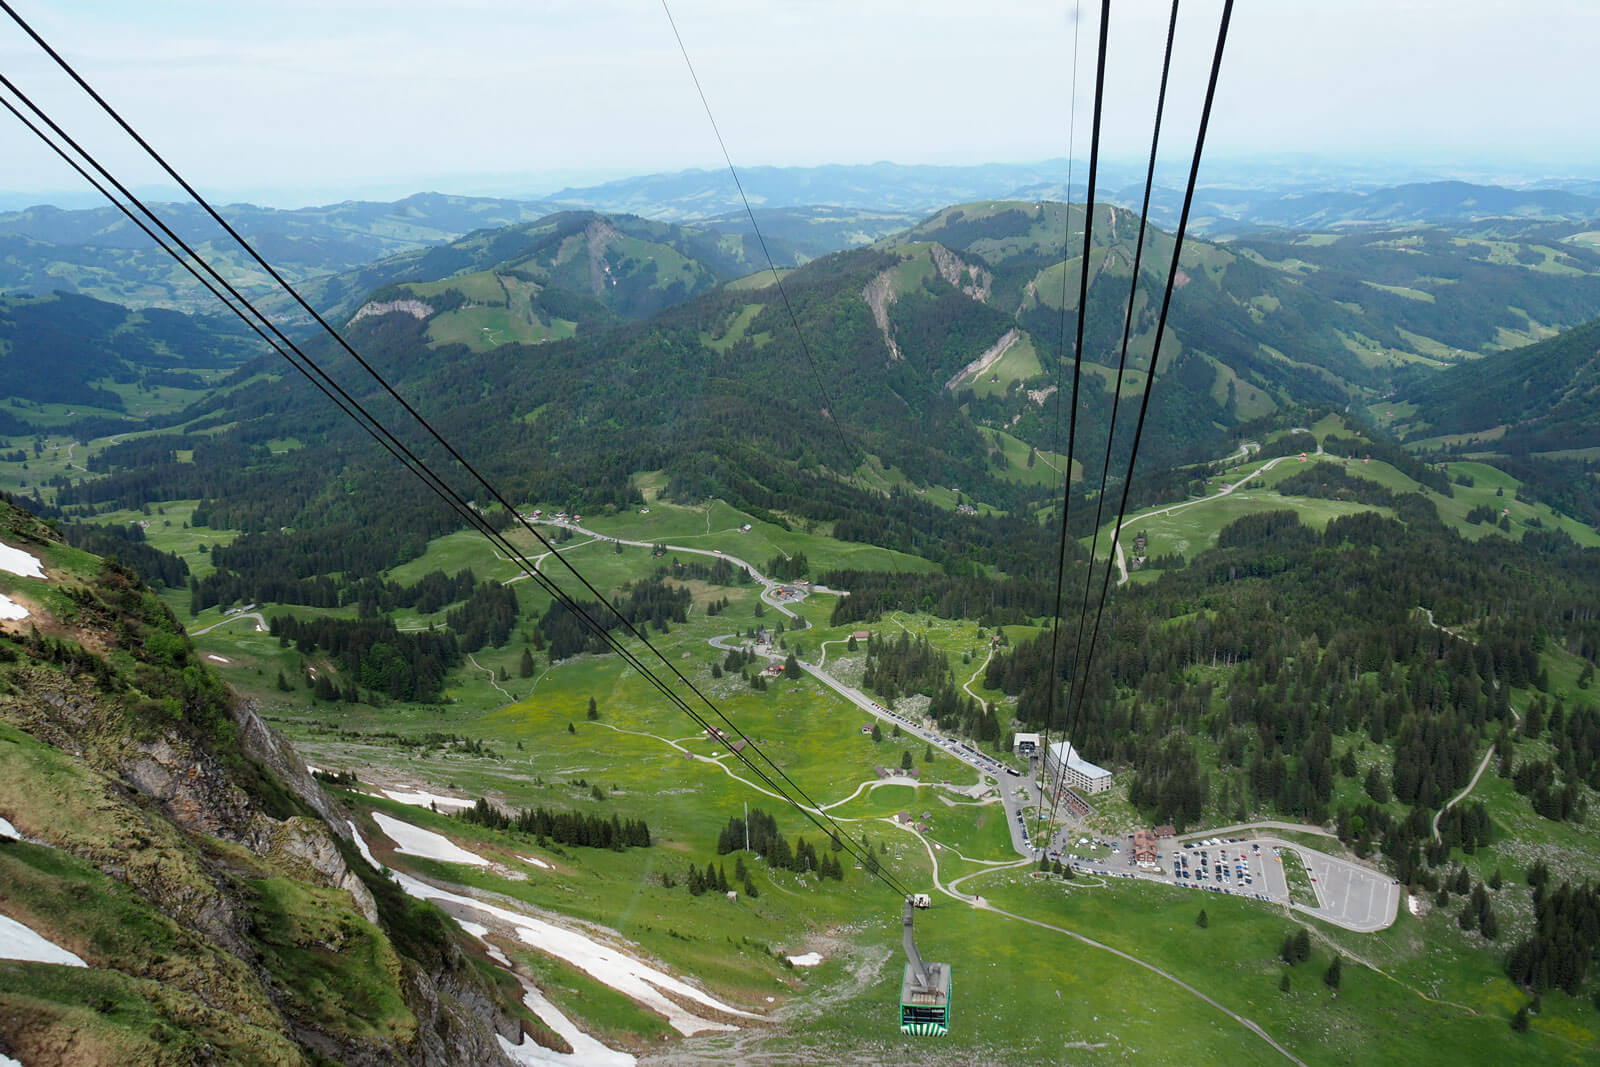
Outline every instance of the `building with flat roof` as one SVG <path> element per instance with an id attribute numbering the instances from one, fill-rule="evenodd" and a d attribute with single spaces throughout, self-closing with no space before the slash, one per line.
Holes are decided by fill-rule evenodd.
<path id="1" fill-rule="evenodd" d="M 1014 735 L 1014 750 L 1017 755 L 1025 757 L 1033 755 L 1040 746 L 1040 734 L 1036 733 L 1018 733 Z"/>
<path id="2" fill-rule="evenodd" d="M 1110 771 L 1082 759 L 1070 742 L 1062 741 L 1049 746 L 1046 752 L 1045 766 L 1046 774 L 1063 782 L 1069 787 L 1093 794 L 1108 790 L 1112 783 L 1112 775 Z"/>

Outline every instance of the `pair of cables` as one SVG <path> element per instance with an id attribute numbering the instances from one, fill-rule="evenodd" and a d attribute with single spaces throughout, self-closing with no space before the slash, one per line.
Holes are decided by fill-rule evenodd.
<path id="1" fill-rule="evenodd" d="M 1084 721 L 1084 707 L 1117 549 L 1158 366 L 1159 357 L 1178 272 L 1231 19 L 1233 0 L 1224 0 L 1216 42 L 1146 376 L 1099 593 L 1089 625 L 1089 604 L 1112 458 L 1142 259 L 1180 2 L 1172 2 L 1130 285 L 1122 330 L 1117 377 L 1104 460 L 1096 503 L 1096 514 L 1064 709 L 1066 737 L 1076 736 Z M 1072 427 L 1075 423 L 1089 272 L 1090 232 L 1092 224 L 1110 1 L 1102 0 L 1099 53 L 1080 283 L 1074 370 Z M 1046 709 L 1046 749 L 1048 761 L 1048 724 L 1053 716 L 1058 682 L 1058 647 L 1071 480 L 1071 434 L 1069 430 L 1069 467 L 1063 499 L 1056 593 L 1056 623 L 1053 629 Z M 1047 820 L 1041 804 L 1040 819 L 1045 825 L 1054 820 L 1066 784 L 1065 757 L 1056 779 Z"/>
<path id="2" fill-rule="evenodd" d="M 761 784 L 802 813 L 901 898 L 910 891 L 859 844 L 851 840 L 838 823 L 660 651 L 634 623 L 615 608 L 464 456 L 287 281 L 210 203 L 5 0 L 0 0 L 0 8 L 304 311 L 407 414 L 412 421 L 553 557 L 559 559 L 576 582 L 666 669 L 693 702 L 536 565 L 455 488 L 241 292 L 9 78 L 0 74 L 0 83 L 23 107 L 0 95 L 0 104 L 79 174 L 343 412 L 350 417 L 470 526 L 477 530 L 558 603 L 575 615 L 600 639 L 700 728 L 746 742 L 733 753 Z"/>

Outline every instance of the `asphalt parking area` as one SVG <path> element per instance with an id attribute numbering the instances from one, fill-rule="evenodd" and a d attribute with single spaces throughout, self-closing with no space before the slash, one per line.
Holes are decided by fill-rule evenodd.
<path id="1" fill-rule="evenodd" d="M 1316 909 L 1303 909 L 1349 929 L 1370 931 L 1384 928 L 1393 922 L 1399 902 L 1399 889 L 1387 875 L 1310 850 L 1298 850 L 1303 858 L 1319 903 Z"/>

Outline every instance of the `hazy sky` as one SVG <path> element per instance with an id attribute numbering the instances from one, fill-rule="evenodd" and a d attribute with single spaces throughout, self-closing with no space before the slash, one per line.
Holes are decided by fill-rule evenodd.
<path id="1" fill-rule="evenodd" d="M 203 189 L 285 203 L 433 190 L 531 194 L 620 173 L 721 165 L 720 155 L 659 0 L 11 0 L 25 16 Z M 1308 153 L 1392 158 L 1406 163 L 1520 174 L 1600 173 L 1592 77 L 1600 4 L 1591 0 L 1408 2 L 1404 0 L 1237 0 L 1211 141 L 1213 154 Z M 742 165 L 877 161 L 963 163 L 1036 160 L 1066 155 L 1075 4 L 981 0 L 676 0 L 671 7 L 735 162 Z M 1145 151 L 1168 9 L 1166 0 L 1117 0 L 1112 15 L 1105 150 L 1127 160 Z M 9 21 L 0 17 L 0 68 L 137 183 L 154 180 Z M 1221 0 L 1185 0 L 1174 79 L 1173 142 L 1191 136 Z M 76 189 L 78 180 L 0 112 L 0 191 Z M 1097 12 L 1093 2 L 1082 4 L 1077 139 L 1079 158 L 1086 152 Z"/>

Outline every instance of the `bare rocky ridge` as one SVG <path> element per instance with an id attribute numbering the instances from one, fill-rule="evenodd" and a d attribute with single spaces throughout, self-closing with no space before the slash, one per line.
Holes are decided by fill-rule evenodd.
<path id="1" fill-rule="evenodd" d="M 255 709 L 210 681 L 164 606 L 123 572 L 109 567 L 97 576 L 52 574 L 76 609 L 63 618 L 42 609 L 29 636 L 14 635 L 0 657 L 0 811 L 32 845 L 0 856 L 0 884 L 14 871 L 22 880 L 0 894 L 0 913 L 42 925 L 123 996 L 145 1003 L 161 1024 L 147 1028 L 108 1008 L 113 1031 L 85 1029 L 72 1004 L 33 995 L 24 972 L 0 968 L 0 1046 L 29 1064 L 154 1062 L 155 1050 L 205 1046 L 207 1063 L 406 1065 L 510 1064 L 497 1040 L 523 1041 L 521 1022 L 467 960 L 464 937 L 448 923 L 418 921 L 396 889 L 388 889 L 332 828 L 346 824 L 289 744 L 261 721 Z M 118 885 L 110 903 L 81 885 L 75 890 L 26 850 L 42 845 L 58 850 Z M 164 943 L 107 941 L 92 934 L 93 923 L 129 915 Z M 157 694 L 185 686 L 182 713 L 162 720 Z M 367 956 L 387 963 L 372 973 L 349 968 Z M 138 666 L 118 668 L 131 651 Z M 64 914 L 50 901 L 70 901 Z"/>
<path id="2" fill-rule="evenodd" d="M 356 311 L 349 320 L 350 325 L 366 317 L 397 312 L 409 314 L 420 320 L 425 319 L 434 313 L 434 307 L 420 300 L 414 299 L 402 299 L 386 302 L 368 302 Z"/>
<path id="3" fill-rule="evenodd" d="M 605 293 L 609 284 L 613 284 L 610 266 L 605 259 L 605 254 L 611 242 L 620 235 L 609 223 L 597 217 L 583 230 L 588 252 L 591 288 L 597 297 Z"/>
<path id="4" fill-rule="evenodd" d="M 893 336 L 888 318 L 888 308 L 895 300 L 892 275 L 886 271 L 874 277 L 862 291 L 862 297 L 872 311 L 873 317 L 889 348 L 892 359 L 904 359 L 903 355 Z"/>
<path id="5" fill-rule="evenodd" d="M 948 391 L 952 390 L 965 379 L 977 377 L 993 366 L 1021 338 L 1021 330 L 1012 328 L 1002 335 L 996 343 L 967 365 L 945 383 L 944 389 Z"/>
<path id="6" fill-rule="evenodd" d="M 987 302 L 993 279 L 989 271 L 984 268 L 967 263 L 947 247 L 934 241 L 930 246 L 930 252 L 934 263 L 943 279 L 951 285 L 979 302 Z"/>

